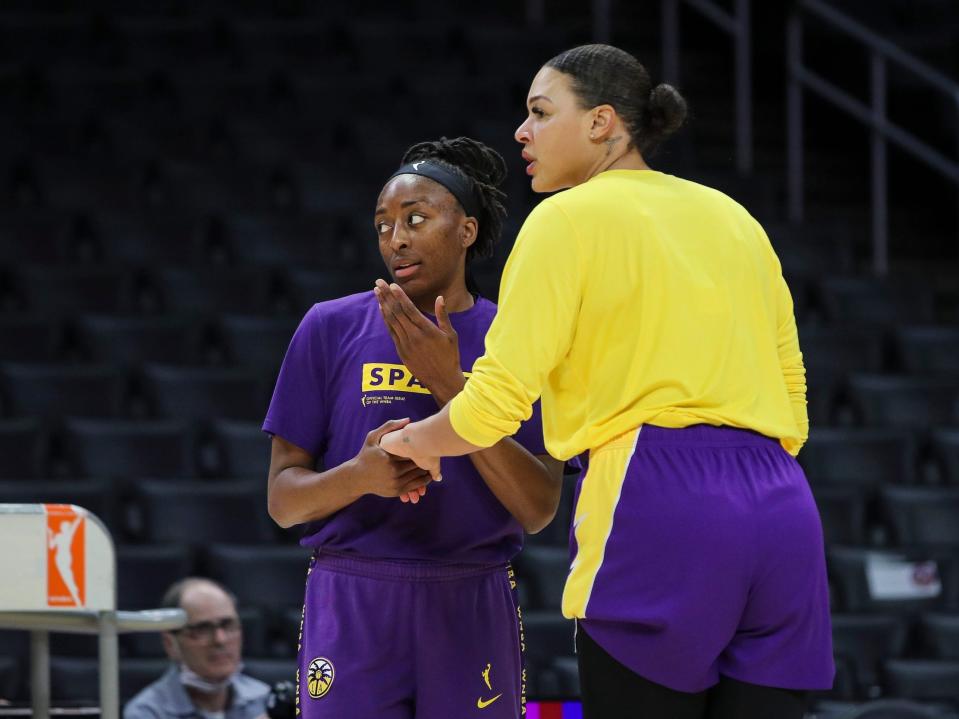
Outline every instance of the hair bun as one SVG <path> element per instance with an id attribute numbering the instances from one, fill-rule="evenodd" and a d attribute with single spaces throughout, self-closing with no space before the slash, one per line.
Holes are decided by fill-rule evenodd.
<path id="1" fill-rule="evenodd" d="M 657 145 L 671 135 L 683 125 L 687 115 L 687 103 L 677 89 L 671 85 L 662 82 L 651 90 L 647 109 L 647 133 Z"/>

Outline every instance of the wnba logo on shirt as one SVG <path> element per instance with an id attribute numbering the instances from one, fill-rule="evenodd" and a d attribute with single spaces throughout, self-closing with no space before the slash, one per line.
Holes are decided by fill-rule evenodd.
<path id="1" fill-rule="evenodd" d="M 417 380 L 403 364 L 377 363 L 364 363 L 363 370 L 361 392 L 377 392 L 384 391 L 430 394 L 429 390 Z M 469 377 L 470 372 L 463 375 Z"/>

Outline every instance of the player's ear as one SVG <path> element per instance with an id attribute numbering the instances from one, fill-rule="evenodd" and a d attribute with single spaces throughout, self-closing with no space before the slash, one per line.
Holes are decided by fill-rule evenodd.
<path id="1" fill-rule="evenodd" d="M 605 104 L 593 108 L 590 119 L 589 133 L 591 138 L 598 140 L 603 140 L 610 132 L 613 128 L 616 115 L 615 109 L 611 105 Z"/>
<path id="2" fill-rule="evenodd" d="M 478 223 L 476 219 L 472 217 L 466 217 L 461 224 L 460 235 L 461 247 L 467 248 L 474 244 L 478 235 Z"/>

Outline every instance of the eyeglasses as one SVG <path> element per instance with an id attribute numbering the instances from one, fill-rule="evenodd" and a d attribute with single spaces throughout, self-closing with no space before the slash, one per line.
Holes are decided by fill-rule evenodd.
<path id="1" fill-rule="evenodd" d="M 234 617 L 227 617 L 214 621 L 205 621 L 187 625 L 176 631 L 176 633 L 181 633 L 190 640 L 195 640 L 212 641 L 216 635 L 217 630 L 222 630 L 226 635 L 231 636 L 239 632 L 241 628 L 241 624 L 238 618 Z"/>

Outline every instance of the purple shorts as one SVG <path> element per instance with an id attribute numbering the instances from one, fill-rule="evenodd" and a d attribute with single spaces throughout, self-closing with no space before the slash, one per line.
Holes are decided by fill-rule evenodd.
<path id="1" fill-rule="evenodd" d="M 308 577 L 299 649 L 297 713 L 309 719 L 442 719 L 475 716 L 485 719 L 517 719 L 525 711 L 525 685 L 520 617 L 512 568 L 505 566 L 432 565 L 419 562 L 373 560 L 320 551 L 313 559 Z"/>
<path id="2" fill-rule="evenodd" d="M 674 430 L 646 424 L 590 453 L 589 467 L 578 485 L 571 542 L 574 558 L 563 596 L 563 612 L 613 657 L 643 677 L 679 691 L 699 692 L 715 684 L 721 675 L 749 683 L 798 690 L 830 689 L 834 672 L 826 569 L 820 517 L 799 463 L 774 440 L 747 430 L 700 425 Z"/>

